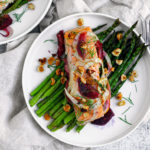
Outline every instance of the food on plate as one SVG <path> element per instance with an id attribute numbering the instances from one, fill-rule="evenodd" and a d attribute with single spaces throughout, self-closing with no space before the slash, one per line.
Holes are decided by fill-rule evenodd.
<path id="1" fill-rule="evenodd" d="M 14 16 L 15 17 L 17 22 L 20 22 L 21 17 L 22 17 L 26 10 L 25 10 L 20 14 L 15 13 L 11 16 L 8 14 L 19 8 L 25 5 L 26 4 L 28 4 L 28 9 L 33 10 L 35 9 L 35 7 L 33 3 L 28 3 L 33 0 L 0 0 L 0 30 L 3 31 L 0 35 L 2 35 L 4 37 L 10 37 L 13 33 L 13 31 L 11 27 L 10 26 L 13 22 L 12 16 Z"/>
<path id="2" fill-rule="evenodd" d="M 69 79 L 68 86 L 65 90 L 65 93 L 72 103 L 74 108 L 76 117 L 78 121 L 83 121 L 85 125 L 85 123 L 93 121 L 99 118 L 104 116 L 105 113 L 109 110 L 110 98 L 111 96 L 110 87 L 106 74 L 104 73 L 103 56 L 103 49 L 101 48 L 102 42 L 101 44 L 97 36 L 95 35 L 90 27 L 79 27 L 65 32 L 64 36 L 65 40 L 65 48 L 66 52 L 65 53 L 67 56 L 67 61 L 69 73 Z M 92 105 L 87 105 L 88 101 L 91 101 Z M 101 77 L 100 74 L 100 67 L 101 69 Z"/>
<path id="3" fill-rule="evenodd" d="M 133 82 L 138 75 L 134 69 L 137 64 L 143 55 L 147 47 L 145 44 L 140 42 L 140 34 L 138 37 L 133 31 L 136 26 L 137 22 L 130 27 L 128 31 L 119 31 L 114 29 L 120 25 L 119 19 L 116 19 L 113 24 L 104 31 L 98 31 L 107 25 L 105 24 L 97 27 L 93 29 L 88 26 L 81 26 L 65 31 L 62 30 L 57 33 L 58 49 L 57 54 L 52 54 L 44 64 L 48 64 L 48 68 L 52 71 L 39 86 L 30 93 L 31 97 L 29 103 L 31 107 L 37 105 L 36 113 L 38 117 L 47 116 L 48 113 L 52 121 L 48 124 L 48 129 L 54 132 L 67 125 L 66 132 L 70 131 L 76 127 L 76 132 L 80 132 L 85 127 L 87 123 L 104 126 L 112 119 L 115 114 L 113 112 L 110 103 L 111 103 L 110 99 L 115 96 L 119 101 L 115 104 L 122 107 L 126 105 L 126 99 L 120 91 L 120 89 L 128 79 Z M 133 103 L 129 95 L 128 102 Z M 124 122 L 129 125 L 133 125 L 126 120 Z M 120 120 L 124 121 L 121 117 Z M 96 31 L 97 34 L 93 33 Z"/>

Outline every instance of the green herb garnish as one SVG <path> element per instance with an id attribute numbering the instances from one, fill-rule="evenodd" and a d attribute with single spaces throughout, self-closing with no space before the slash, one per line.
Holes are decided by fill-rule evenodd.
<path id="1" fill-rule="evenodd" d="M 126 115 L 125 114 L 124 119 L 120 117 L 118 117 L 120 120 L 129 125 L 133 125 L 127 121 Z"/>
<path id="2" fill-rule="evenodd" d="M 57 42 L 52 39 L 47 39 L 49 40 L 45 40 L 44 43 L 49 42 L 53 42 L 51 43 L 57 44 Z"/>
<path id="3" fill-rule="evenodd" d="M 124 114 L 130 110 L 131 106 L 130 106 L 121 114 Z"/>
<path id="4" fill-rule="evenodd" d="M 125 98 L 127 97 L 123 97 L 123 99 L 127 101 L 132 105 L 134 105 L 134 104 L 131 98 L 131 93 L 130 91 L 129 97 Z"/>
<path id="5" fill-rule="evenodd" d="M 21 22 L 21 19 L 23 15 L 24 15 L 27 10 L 27 8 L 26 8 L 22 11 L 24 12 L 19 13 L 21 14 L 15 13 L 13 15 L 15 18 L 17 22 Z"/>

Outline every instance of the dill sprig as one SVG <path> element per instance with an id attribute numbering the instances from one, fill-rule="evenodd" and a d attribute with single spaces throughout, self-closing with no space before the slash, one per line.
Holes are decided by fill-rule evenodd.
<path id="1" fill-rule="evenodd" d="M 132 105 L 134 105 L 134 104 L 131 98 L 131 93 L 130 91 L 129 97 L 123 97 L 123 99 L 127 101 Z"/>
<path id="2" fill-rule="evenodd" d="M 126 115 L 124 115 L 124 118 L 118 117 L 120 120 L 129 125 L 133 125 L 131 123 L 127 121 Z"/>
<path id="3" fill-rule="evenodd" d="M 130 106 L 121 114 L 124 114 L 130 110 L 131 106 Z"/>
<path id="4" fill-rule="evenodd" d="M 27 6 L 20 14 L 18 13 L 14 13 L 13 15 L 15 18 L 17 22 L 21 22 L 21 19 L 27 10 Z"/>
<path id="5" fill-rule="evenodd" d="M 44 43 L 49 42 L 53 42 L 51 43 L 57 44 L 57 42 L 56 41 L 52 39 L 47 39 L 49 40 L 45 40 Z"/>

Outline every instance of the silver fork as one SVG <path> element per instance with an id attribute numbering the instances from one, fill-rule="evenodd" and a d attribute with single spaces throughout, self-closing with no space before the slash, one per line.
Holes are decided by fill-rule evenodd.
<path id="1" fill-rule="evenodd" d="M 142 26 L 142 36 L 145 41 L 145 42 L 148 46 L 150 43 L 150 15 L 148 15 L 145 19 L 140 15 L 141 22 Z"/>

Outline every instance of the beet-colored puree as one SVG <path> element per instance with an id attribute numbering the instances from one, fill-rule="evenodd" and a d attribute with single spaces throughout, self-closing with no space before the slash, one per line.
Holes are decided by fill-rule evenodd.
<path id="1" fill-rule="evenodd" d="M 109 110 L 104 116 L 105 117 L 102 117 L 98 119 L 93 121 L 92 124 L 98 125 L 102 126 L 106 124 L 111 120 L 114 115 L 113 111 L 110 109 Z"/>

